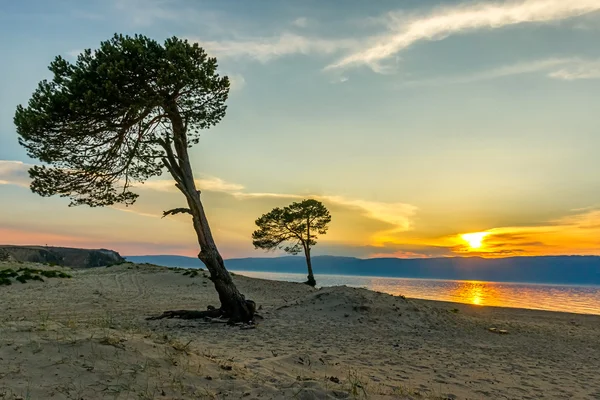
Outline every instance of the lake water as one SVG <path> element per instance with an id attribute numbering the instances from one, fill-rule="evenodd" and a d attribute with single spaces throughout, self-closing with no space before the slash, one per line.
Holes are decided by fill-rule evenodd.
<path id="1" fill-rule="evenodd" d="M 600 286 L 570 286 L 535 284 L 440 280 L 333 275 L 316 275 L 318 286 L 330 286 L 345 285 L 355 287 L 361 287 L 394 295 L 403 295 L 407 297 L 472 304 L 484 306 L 498 306 L 581 313 L 590 314 L 600 314 Z M 238 274 L 257 278 L 297 282 L 302 282 L 306 280 L 306 274 L 241 271 L 233 271 Z"/>

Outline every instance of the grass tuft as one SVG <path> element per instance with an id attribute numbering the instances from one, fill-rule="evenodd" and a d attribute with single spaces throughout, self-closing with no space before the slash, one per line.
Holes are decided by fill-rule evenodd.
<path id="1" fill-rule="evenodd" d="M 44 278 L 71 278 L 72 276 L 64 272 L 53 270 L 44 270 L 34 269 L 27 267 L 22 267 L 15 271 L 10 268 L 0 270 L 0 286 L 8 286 L 12 284 L 13 279 L 23 284 L 27 283 L 29 281 L 35 281 L 44 282 Z"/>

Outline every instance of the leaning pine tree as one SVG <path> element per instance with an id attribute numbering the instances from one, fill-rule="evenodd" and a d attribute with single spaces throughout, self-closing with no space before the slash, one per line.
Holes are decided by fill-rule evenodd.
<path id="1" fill-rule="evenodd" d="M 71 205 L 106 206 L 118 203 L 132 205 L 139 196 L 131 191 L 133 184 L 161 174 L 165 168 L 172 176 L 179 191 L 185 196 L 188 207 L 165 211 L 164 215 L 187 213 L 191 215 L 200 248 L 199 258 L 209 270 L 221 303 L 220 308 L 207 311 L 168 311 L 162 316 L 188 318 L 208 316 L 226 317 L 235 322 L 247 322 L 253 320 L 253 302 L 245 300 L 234 284 L 214 241 L 193 174 L 188 149 L 199 141 L 199 132 L 216 124 L 224 117 L 230 84 L 227 76 L 218 76 L 216 59 L 208 57 L 201 47 L 176 38 L 169 38 L 163 45 L 146 37 L 116 35 L 110 40 L 102 42 L 98 50 L 85 50 L 73 64 L 59 56 L 49 65 L 54 79 L 41 81 L 26 107 L 18 106 L 14 120 L 20 137 L 18 142 L 27 149 L 28 155 L 47 165 L 30 168 L 31 190 L 42 196 L 58 196 L 71 198 Z"/>
<path id="2" fill-rule="evenodd" d="M 270 251 L 281 249 L 290 254 L 297 254 L 303 251 L 305 256 L 308 273 L 306 284 L 314 287 L 316 283 L 312 267 L 311 254 L 311 248 L 316 244 L 317 234 L 325 234 L 328 229 L 328 225 L 331 220 L 331 215 L 323 203 L 313 199 L 308 199 L 301 202 L 295 202 L 283 208 L 276 208 L 258 218 L 255 222 L 258 228 L 252 235 L 254 248 Z"/>

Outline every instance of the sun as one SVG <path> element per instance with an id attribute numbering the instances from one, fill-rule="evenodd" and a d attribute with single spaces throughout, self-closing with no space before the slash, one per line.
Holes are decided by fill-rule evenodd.
<path id="1" fill-rule="evenodd" d="M 484 238 L 488 235 L 489 235 L 489 232 L 477 232 L 475 233 L 470 233 L 461 235 L 461 238 L 467 242 L 472 249 L 477 249 L 482 247 L 482 242 Z"/>

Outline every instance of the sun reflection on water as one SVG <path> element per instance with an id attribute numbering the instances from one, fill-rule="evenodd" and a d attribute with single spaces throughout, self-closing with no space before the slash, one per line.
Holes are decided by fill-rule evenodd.
<path id="1" fill-rule="evenodd" d="M 447 300 L 462 303 L 485 306 L 508 306 L 507 297 L 497 283 L 478 281 L 432 281 L 437 283 L 437 285 L 444 286 L 442 295 L 439 291 L 442 287 L 430 288 L 424 287 L 414 288 L 403 286 L 390 285 L 391 280 L 387 279 L 378 279 L 376 278 L 371 280 L 367 286 L 371 289 L 396 295 L 402 294 L 412 297 L 440 300 Z M 527 291 L 523 291 L 523 295 L 527 295 Z"/>
<path id="2" fill-rule="evenodd" d="M 456 293 L 455 295 L 460 298 L 462 302 L 469 303 L 476 305 L 483 305 L 488 291 L 489 291 L 489 285 L 487 285 L 483 282 L 473 281 L 466 281 L 461 284 L 455 289 Z"/>

